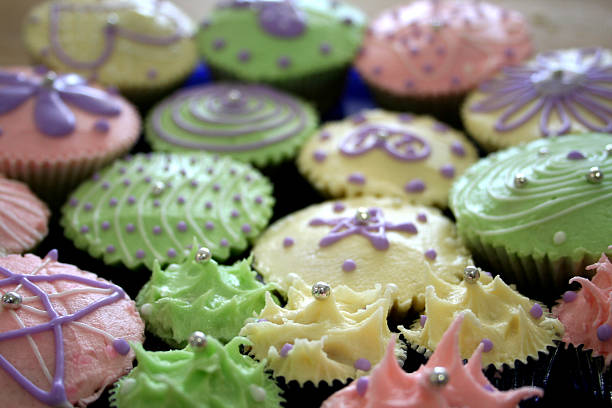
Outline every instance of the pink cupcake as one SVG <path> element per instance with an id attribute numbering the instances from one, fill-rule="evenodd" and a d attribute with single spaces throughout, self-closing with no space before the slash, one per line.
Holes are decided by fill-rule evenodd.
<path id="1" fill-rule="evenodd" d="M 10 255 L 0 259 L 0 389 L 0 399 L 11 407 L 71 407 L 75 405 L 84 406 L 98 398 L 105 388 L 131 369 L 134 356 L 128 341 L 143 342 L 144 325 L 137 312 L 135 306 L 122 289 L 74 266 L 57 262 L 57 251 L 53 250 L 43 260 L 34 255 Z"/>
<path id="2" fill-rule="evenodd" d="M 79 182 L 107 163 L 127 152 L 137 141 L 140 131 L 140 118 L 134 107 L 123 98 L 88 84 L 84 79 L 74 74 L 56 74 L 50 71 L 43 72 L 29 68 L 12 68 L 0 71 L 0 171 L 9 177 L 22 180 L 29 184 L 35 192 L 49 202 L 58 202 Z"/>
<path id="3" fill-rule="evenodd" d="M 18 181 L 6 179 L 0 173 L 0 257 L 9 254 L 19 254 L 35 247 L 48 234 L 49 210 L 46 205 L 35 196 L 26 185 Z"/>
<path id="4" fill-rule="evenodd" d="M 533 50 L 526 21 L 520 13 L 504 9 L 499 6 L 483 2 L 468 2 L 456 0 L 421 0 L 384 11 L 370 26 L 361 52 L 356 61 L 356 68 L 372 90 L 375 97 L 382 106 L 391 109 L 430 113 L 449 119 L 457 119 L 459 103 L 467 92 L 473 89 L 481 82 L 491 77 L 504 66 L 519 63 L 528 57 Z"/>

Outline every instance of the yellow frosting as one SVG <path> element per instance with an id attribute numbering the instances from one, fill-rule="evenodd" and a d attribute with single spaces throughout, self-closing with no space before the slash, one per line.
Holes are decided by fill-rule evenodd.
<path id="1" fill-rule="evenodd" d="M 311 292 L 312 288 L 296 275 L 289 274 L 291 286 L 288 292 L 288 301 L 285 307 L 277 305 L 270 294 L 266 293 L 266 304 L 257 320 L 252 319 L 241 331 L 240 335 L 248 337 L 253 342 L 251 354 L 260 361 L 266 359 L 275 376 L 282 376 L 288 381 L 295 380 L 301 385 L 308 381 L 312 381 L 316 385 L 323 381 L 331 384 L 335 378 L 344 382 L 350 378 L 356 378 L 370 371 L 355 368 L 355 362 L 359 359 L 367 359 L 372 367 L 383 358 L 386 346 L 393 335 L 387 325 L 387 317 L 392 305 L 392 300 L 398 289 L 392 285 L 383 286 L 378 285 L 373 289 L 360 292 L 354 291 L 345 286 L 331 287 L 330 297 L 323 299 L 315 299 Z M 398 347 L 395 351 L 401 359 L 405 356 L 404 351 Z M 281 351 L 286 344 L 293 346 L 286 354 Z"/>
<path id="2" fill-rule="evenodd" d="M 409 205 L 397 199 L 362 197 L 347 200 L 317 204 L 292 214 L 276 222 L 258 239 L 253 250 L 254 258 L 254 268 L 261 273 L 266 281 L 278 283 L 286 291 L 290 286 L 289 273 L 296 273 L 310 285 L 322 280 L 333 286 L 344 285 L 358 291 L 372 289 L 375 284 L 396 284 L 399 290 L 394 294 L 394 300 L 400 312 L 404 312 L 412 307 L 423 310 L 425 297 L 425 276 L 423 272 L 429 265 L 435 274 L 452 283 L 459 283 L 466 266 L 472 264 L 469 253 L 456 233 L 454 225 L 435 208 Z M 333 227 L 326 225 L 313 226 L 308 223 L 314 218 L 333 219 L 353 217 L 359 207 L 382 209 L 386 221 L 396 224 L 412 222 L 417 230 L 417 234 L 387 229 L 386 234 L 389 244 L 386 250 L 376 249 L 367 238 L 359 234 L 352 234 L 328 246 L 320 247 L 320 241 L 329 234 Z M 353 260 L 357 268 L 350 272 L 343 271 L 343 263 L 348 260 Z M 431 249 L 436 251 L 435 259 L 426 258 L 425 253 Z M 282 245 L 287 237 L 294 241 L 292 246 Z M 333 211 L 336 204 L 346 207 L 341 211 Z M 426 215 L 426 221 L 419 221 L 419 214 Z"/>
<path id="3" fill-rule="evenodd" d="M 497 275 L 493 280 L 487 273 L 482 273 L 479 281 L 472 283 L 462 282 L 458 285 L 453 285 L 435 277 L 432 273 L 426 272 L 428 283 L 426 294 L 425 314 L 427 318 L 423 328 L 418 321 L 409 329 L 399 326 L 400 331 L 413 348 L 428 355 L 437 347 L 445 332 L 458 315 L 463 314 L 464 318 L 459 341 L 462 359 L 469 358 L 484 338 L 493 342 L 493 349 L 482 353 L 483 366 L 492 364 L 499 368 L 505 364 L 513 368 L 516 361 L 526 362 L 528 356 L 538 359 L 538 352 L 547 352 L 547 346 L 554 346 L 553 341 L 559 339 L 563 332 L 563 327 L 560 322 L 549 314 L 545 306 L 539 305 L 544 313 L 539 317 L 534 317 L 531 312 L 536 302 L 525 297 L 509 286 Z"/>
<path id="4" fill-rule="evenodd" d="M 427 116 L 414 116 L 372 109 L 361 114 L 366 120 L 357 124 L 353 118 L 327 124 L 304 145 L 299 155 L 297 163 L 300 170 L 318 189 L 334 197 L 352 197 L 362 195 L 389 196 L 398 197 L 416 203 L 446 207 L 448 194 L 454 179 L 465 171 L 478 157 L 476 150 L 462 133 L 442 124 Z M 430 150 L 428 157 L 418 160 L 400 160 L 389 154 L 384 148 L 378 147 L 356 156 L 348 156 L 342 153 L 339 146 L 348 137 L 364 128 L 372 126 L 402 132 L 418 137 L 428 143 Z M 425 190 L 411 192 L 406 190 L 406 185 L 417 178 L 425 184 Z M 350 176 L 355 173 L 365 176 L 365 183 L 359 184 L 348 182 Z M 454 154 L 451 148 L 453 142 L 459 143 L 465 152 L 463 156 Z M 441 167 L 451 165 L 454 170 L 454 177 L 441 173 Z M 422 149 L 417 142 L 415 150 Z"/>

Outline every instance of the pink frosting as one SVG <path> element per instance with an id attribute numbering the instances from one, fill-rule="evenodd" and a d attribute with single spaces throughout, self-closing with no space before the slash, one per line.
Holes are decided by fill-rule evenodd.
<path id="1" fill-rule="evenodd" d="M 26 185 L 20 182 L 0 177 L 0 253 L 20 253 L 32 248 L 46 236 L 48 231 L 47 225 L 50 213 L 46 205 L 33 194 Z"/>
<path id="2" fill-rule="evenodd" d="M 451 325 L 443 337 L 429 361 L 415 372 L 408 374 L 399 367 L 394 352 L 395 340 L 390 341 L 385 357 L 373 370 L 370 376 L 354 381 L 350 385 L 334 394 L 322 404 L 322 408 L 390 408 L 394 407 L 411 408 L 438 408 L 455 407 L 478 408 L 507 408 L 516 407 L 521 400 L 535 396 L 543 396 L 542 390 L 534 387 L 525 387 L 504 392 L 496 390 L 483 375 L 481 365 L 482 343 L 476 350 L 467 364 L 463 365 L 459 350 L 459 333 L 463 318 L 461 314 Z M 429 378 L 435 367 L 444 367 L 450 380 L 444 385 L 432 385 Z"/>
<path id="3" fill-rule="evenodd" d="M 132 301 L 125 298 L 100 308 L 77 321 L 108 333 L 108 337 L 88 328 L 70 322 L 63 326 L 65 353 L 65 387 L 70 403 L 83 405 L 97 398 L 104 388 L 131 369 L 134 356 L 132 350 L 125 356 L 118 354 L 113 347 L 110 337 L 143 342 L 144 325 Z M 55 361 L 55 346 L 52 331 L 45 331 L 31 336 L 32 343 L 25 336 L 0 342 L 0 354 L 12 364 L 28 379 L 43 390 L 50 390 L 50 384 L 34 351 L 38 350 L 52 377 L 54 373 Z M 71 314 L 106 295 L 90 291 L 91 287 L 72 281 L 59 280 L 52 283 L 42 282 L 37 285 L 50 295 L 80 289 L 80 292 L 51 297 L 51 303 L 60 315 Z M 28 393 L 11 377 L 0 368 L 1 395 L 6 399 L 10 397 L 9 407 L 47 407 Z M 0 310 L 0 333 L 20 328 L 19 318 L 24 326 L 29 327 L 48 321 L 47 316 L 34 313 L 23 306 L 16 311 Z M 0 265 L 14 273 L 31 274 L 41 266 L 44 261 L 31 253 L 24 256 L 10 255 L 0 259 Z M 69 274 L 95 280 L 101 280 L 91 273 L 82 271 L 72 265 L 52 261 L 35 273 L 39 275 Z M 41 301 L 33 300 L 23 304 L 43 310 Z M 22 288 L 17 291 L 23 296 L 33 296 L 26 290 Z M 8 286 L 2 286 L 2 293 L 16 288 Z"/>
<path id="4" fill-rule="evenodd" d="M 571 293 L 563 297 L 569 301 L 561 300 L 558 305 L 553 308 L 552 312 L 564 324 L 565 332 L 562 341 L 577 346 L 583 344 L 585 349 L 593 350 L 593 356 L 604 356 L 607 366 L 612 360 L 612 338 L 602 341 L 598 335 L 598 329 L 604 325 L 612 326 L 612 265 L 606 255 L 602 254 L 600 261 L 587 267 L 586 270 L 597 270 L 591 281 L 582 277 L 573 277 L 569 282 L 579 282 L 582 286 L 575 296 Z M 600 332 L 600 336 L 605 333 Z"/>
<path id="5" fill-rule="evenodd" d="M 385 11 L 372 23 L 365 38 L 363 51 L 356 60 L 356 68 L 368 82 L 397 95 L 434 95 L 442 93 L 466 92 L 492 76 L 504 66 L 518 64 L 532 54 L 532 45 L 526 21 L 520 13 L 504 9 L 498 6 L 483 2 L 468 2 L 456 0 L 422 0 Z"/>

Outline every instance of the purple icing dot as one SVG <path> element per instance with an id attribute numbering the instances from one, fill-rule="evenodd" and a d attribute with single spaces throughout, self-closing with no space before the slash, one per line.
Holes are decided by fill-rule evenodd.
<path id="1" fill-rule="evenodd" d="M 155 199 L 153 203 L 154 207 L 159 207 L 160 205 L 160 201 L 156 199 Z"/>
<path id="2" fill-rule="evenodd" d="M 493 348 L 493 343 L 490 339 L 486 338 L 483 338 L 481 341 L 484 347 L 483 346 L 483 351 L 486 352 L 490 352 Z"/>
<path id="3" fill-rule="evenodd" d="M 330 132 L 326 131 L 322 131 L 319 135 L 320 140 L 324 140 L 323 141 L 330 139 L 331 135 Z"/>
<path id="4" fill-rule="evenodd" d="M 248 224 L 246 223 L 242 225 L 241 230 L 246 234 L 250 233 L 252 230 L 251 226 Z"/>
<path id="5" fill-rule="evenodd" d="M 127 170 L 126 169 L 125 167 L 120 167 L 119 169 L 119 173 L 121 174 L 125 174 Z"/>
<path id="6" fill-rule="evenodd" d="M 427 320 L 427 316 L 425 315 L 420 315 L 419 322 L 419 323 L 422 329 L 424 327 Z"/>
<path id="7" fill-rule="evenodd" d="M 435 260 L 437 256 L 437 252 L 433 249 L 427 249 L 429 250 L 425 251 L 425 257 L 431 260 Z"/>
<path id="8" fill-rule="evenodd" d="M 92 203 L 88 202 L 84 204 L 84 210 L 87 211 L 91 211 L 93 207 Z"/>
<path id="9" fill-rule="evenodd" d="M 99 133 L 108 133 L 110 129 L 110 125 L 108 121 L 103 119 L 100 119 L 95 122 L 94 126 L 94 130 Z"/>
<path id="10" fill-rule="evenodd" d="M 417 220 L 422 223 L 427 222 L 427 215 L 424 213 L 419 213 L 417 216 Z"/>
<path id="11" fill-rule="evenodd" d="M 240 216 L 240 212 L 239 214 L 238 210 L 231 210 L 233 211 L 229 214 L 233 217 L 231 218 L 238 218 Z"/>
<path id="12" fill-rule="evenodd" d="M 283 247 L 287 248 L 293 246 L 295 242 L 293 238 L 289 237 L 285 237 L 283 241 Z"/>
<path id="13" fill-rule="evenodd" d="M 443 177 L 451 179 L 454 177 L 455 173 L 455 169 L 453 165 L 451 164 L 444 164 L 440 169 L 440 173 L 441 173 Z"/>
<path id="14" fill-rule="evenodd" d="M 333 211 L 336 212 L 340 212 L 344 211 L 346 207 L 345 206 L 342 202 L 335 202 L 333 206 Z"/>
<path id="15" fill-rule="evenodd" d="M 513 59 L 515 55 L 515 53 L 513 49 L 511 48 L 507 48 L 505 51 L 505 56 L 509 59 Z"/>
<path id="16" fill-rule="evenodd" d="M 181 175 L 186 176 L 187 173 L 185 169 L 181 169 L 179 172 Z"/>
<path id="17" fill-rule="evenodd" d="M 538 319 L 543 315 L 543 311 L 540 305 L 536 303 L 533 306 L 530 310 L 530 314 L 536 319 Z"/>
<path id="18" fill-rule="evenodd" d="M 216 182 L 213 186 L 213 190 L 216 192 L 220 191 L 220 185 L 217 183 Z"/>
<path id="19" fill-rule="evenodd" d="M 207 221 L 205 224 L 205 228 L 208 230 L 213 230 L 214 228 L 214 223 L 211 221 Z"/>
<path id="20" fill-rule="evenodd" d="M 126 226 L 126 231 L 129 233 L 131 233 L 135 231 L 135 227 L 133 223 L 128 223 Z"/>
<path id="21" fill-rule="evenodd" d="M 133 196 L 129 196 L 127 200 L 128 204 L 134 204 L 136 202 L 136 198 Z"/>
<path id="22" fill-rule="evenodd" d="M 191 187 L 195 187 L 194 188 L 198 186 L 198 182 L 196 180 L 192 180 L 190 183 Z"/>
<path id="23" fill-rule="evenodd" d="M 430 74 L 434 71 L 434 66 L 431 64 L 424 64 L 422 68 L 425 73 Z"/>
<path id="24" fill-rule="evenodd" d="M 245 180 L 248 182 L 252 181 L 252 176 L 250 174 L 246 174 L 245 176 Z"/>
<path id="25" fill-rule="evenodd" d="M 111 222 L 105 221 L 101 223 L 101 228 L 104 230 L 108 230 L 110 227 L 110 223 Z"/>
<path id="26" fill-rule="evenodd" d="M 111 253 L 115 252 L 115 247 L 112 245 L 108 245 L 106 248 L 106 252 L 109 253 Z"/>
<path id="27" fill-rule="evenodd" d="M 159 226 L 154 226 L 152 230 L 153 234 L 158 235 L 162 232 L 162 228 Z"/>
<path id="28" fill-rule="evenodd" d="M 359 172 L 355 172 L 355 173 L 350 174 L 348 178 L 347 179 L 348 182 L 354 184 L 361 185 L 365 184 L 366 180 L 365 176 Z"/>
<path id="29" fill-rule="evenodd" d="M 576 150 L 571 150 L 567 155 L 567 159 L 572 160 L 581 160 L 586 158 L 582 153 Z"/>
<path id="30" fill-rule="evenodd" d="M 482 387 L 486 390 L 490 392 L 496 391 L 495 390 L 495 389 L 492 385 L 488 384 L 486 384 Z"/>
<path id="31" fill-rule="evenodd" d="M 458 141 L 454 141 L 451 146 L 451 152 L 455 155 L 461 157 L 465 156 L 465 150 L 462 144 Z"/>
<path id="32" fill-rule="evenodd" d="M 261 196 L 257 196 L 256 198 L 255 196 L 255 203 L 258 204 L 262 204 L 263 202 L 263 198 Z"/>
<path id="33" fill-rule="evenodd" d="M 575 301 L 577 297 L 577 293 L 573 291 L 566 291 L 562 296 L 563 300 L 568 303 Z"/>
<path id="34" fill-rule="evenodd" d="M 228 240 L 224 238 L 220 240 L 220 246 L 225 247 L 227 247 L 229 244 Z"/>
<path id="35" fill-rule="evenodd" d="M 442 46 L 440 46 L 436 48 L 436 54 L 439 56 L 444 56 L 446 53 L 446 49 Z"/>
<path id="36" fill-rule="evenodd" d="M 355 369 L 365 371 L 369 371 L 371 368 L 371 364 L 369 360 L 364 358 L 360 358 L 355 361 L 354 366 Z"/>
<path id="37" fill-rule="evenodd" d="M 118 203 L 118 202 L 117 198 L 113 197 L 109 200 L 109 205 L 112 207 L 116 206 Z"/>
<path id="38" fill-rule="evenodd" d="M 241 198 L 240 194 L 235 194 L 233 197 L 233 201 L 238 202 L 242 201 L 241 200 Z"/>
<path id="39" fill-rule="evenodd" d="M 177 199 L 177 203 L 180 204 L 184 204 L 185 202 L 185 198 L 181 196 L 180 195 Z"/>
<path id="40" fill-rule="evenodd" d="M 167 252 L 167 256 L 171 258 L 175 257 L 177 254 L 176 250 L 173 248 L 169 248 Z"/>
<path id="41" fill-rule="evenodd" d="M 413 115 L 405 113 L 401 113 L 403 114 L 399 114 L 398 117 L 399 121 L 404 123 L 408 123 L 412 121 L 413 121 L 414 117 Z"/>
<path id="42" fill-rule="evenodd" d="M 414 81 L 410 80 L 406 80 L 404 83 L 404 87 L 407 89 L 412 89 L 414 86 Z"/>
<path id="43" fill-rule="evenodd" d="M 92 180 L 97 181 L 99 181 L 101 177 L 99 173 L 97 172 L 92 175 Z"/>
<path id="44" fill-rule="evenodd" d="M 80 232 L 83 234 L 85 234 L 89 232 L 89 227 L 87 225 L 83 225 L 82 227 L 81 225 Z"/>
<path id="45" fill-rule="evenodd" d="M 212 167 L 208 167 L 206 170 L 206 172 L 210 175 L 212 175 L 214 172 L 214 168 Z"/>
<path id="46" fill-rule="evenodd" d="M 612 338 L 612 327 L 606 323 L 603 324 L 597 328 L 597 336 L 599 340 L 603 342 L 608 340 Z"/>
<path id="47" fill-rule="evenodd" d="M 107 190 L 110 188 L 110 184 L 109 183 L 105 181 L 106 182 L 101 183 L 103 184 L 101 185 L 102 189 Z"/>
<path id="48" fill-rule="evenodd" d="M 122 339 L 115 339 L 112 344 L 115 351 L 121 355 L 126 355 L 128 354 L 130 350 L 130 346 L 128 342 L 126 340 Z"/>
<path id="49" fill-rule="evenodd" d="M 357 393 L 361 396 L 364 396 L 367 391 L 369 383 L 369 379 L 366 377 L 361 377 L 357 380 L 356 385 L 356 389 Z"/>
<path id="50" fill-rule="evenodd" d="M 424 182 L 420 179 L 413 179 L 405 185 L 405 191 L 409 193 L 422 192 L 424 191 L 426 187 Z"/>
<path id="51" fill-rule="evenodd" d="M 289 67 L 291 65 L 291 61 L 287 56 L 283 56 L 279 58 L 278 57 L 277 64 L 279 67 L 284 69 Z"/>
<path id="52" fill-rule="evenodd" d="M 146 176 L 144 179 L 145 183 L 150 183 L 152 180 L 150 176 Z"/>
<path id="53" fill-rule="evenodd" d="M 342 265 L 342 270 L 345 272 L 351 272 L 355 270 L 357 265 L 356 264 L 352 259 L 348 259 L 344 261 Z"/>
<path id="54" fill-rule="evenodd" d="M 220 38 L 216 38 L 213 42 L 213 46 L 214 50 L 220 50 L 224 48 L 226 44 L 226 42 L 224 39 Z"/>
<path id="55" fill-rule="evenodd" d="M 324 55 L 328 55 L 331 51 L 331 46 L 327 43 L 321 43 L 320 47 L 319 48 L 320 53 Z"/>
<path id="56" fill-rule="evenodd" d="M 187 229 L 187 224 L 183 221 L 179 221 L 177 224 L 177 230 L 181 232 L 185 232 Z"/>
<path id="57" fill-rule="evenodd" d="M 248 62 L 251 58 L 251 52 L 247 50 L 242 50 L 238 53 L 237 58 L 238 60 L 242 62 Z"/>
<path id="58" fill-rule="evenodd" d="M 136 252 L 136 257 L 139 259 L 141 259 L 145 257 L 145 253 L 144 250 L 140 249 Z"/>
<path id="59" fill-rule="evenodd" d="M 451 79 L 451 85 L 454 86 L 459 86 L 461 83 L 461 79 L 459 77 L 455 76 L 454 75 Z"/>
<path id="60" fill-rule="evenodd" d="M 280 354 L 281 357 L 287 357 L 288 353 L 293 349 L 293 345 L 289 343 L 285 343 L 282 347 L 279 354 Z"/>
<path id="61" fill-rule="evenodd" d="M 205 208 L 207 209 L 211 209 L 212 207 L 212 203 L 208 201 L 208 202 L 205 203 Z"/>
<path id="62" fill-rule="evenodd" d="M 413 47 L 410 49 L 410 53 L 414 56 L 416 56 L 420 54 L 420 49 L 417 47 Z"/>
<path id="63" fill-rule="evenodd" d="M 378 76 L 382 74 L 383 70 L 384 69 L 380 66 L 377 66 L 372 69 L 372 74 Z"/>
<path id="64" fill-rule="evenodd" d="M 129 186 L 131 183 L 132 182 L 128 179 L 124 179 L 123 183 L 125 187 L 126 186 Z"/>
<path id="65" fill-rule="evenodd" d="M 74 198 L 71 198 L 69 202 L 69 204 L 71 207 L 75 207 L 77 206 L 79 202 L 78 199 Z"/>
<path id="66" fill-rule="evenodd" d="M 319 162 L 323 162 L 326 159 L 327 155 L 324 151 L 319 150 L 315 150 L 313 153 L 313 157 L 315 161 Z"/>

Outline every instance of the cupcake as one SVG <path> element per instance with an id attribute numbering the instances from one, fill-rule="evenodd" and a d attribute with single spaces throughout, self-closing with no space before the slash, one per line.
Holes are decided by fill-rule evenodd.
<path id="1" fill-rule="evenodd" d="M 612 133 L 612 76 L 608 73 L 612 68 L 612 51 L 601 48 L 583 48 L 544 52 L 521 66 L 504 68 L 504 72 L 484 83 L 467 98 L 462 109 L 462 117 L 466 128 L 478 143 L 487 150 L 492 151 L 545 137 L 568 134 L 588 134 L 592 132 Z"/>
<path id="2" fill-rule="evenodd" d="M 154 352 L 147 351 L 139 344 L 132 344 L 139 364 L 132 372 L 117 383 L 110 398 L 110 406 L 115 408 L 164 407 L 189 408 L 227 407 L 244 408 L 279 408 L 283 398 L 279 396 L 280 390 L 264 371 L 264 362 L 257 362 L 239 352 L 241 348 L 250 344 L 247 339 L 237 337 L 225 346 L 212 337 L 198 331 L 189 336 L 189 344 L 186 349 Z"/>
<path id="3" fill-rule="evenodd" d="M 481 372 L 481 358 L 485 348 L 481 344 L 473 353 L 467 364 L 463 365 L 459 345 L 463 318 L 460 314 L 448 328 L 441 340 L 438 347 L 427 363 L 412 373 L 405 373 L 398 364 L 393 353 L 393 342 L 390 342 L 384 360 L 372 370 L 370 376 L 360 378 L 335 394 L 323 403 L 322 408 L 388 408 L 401 406 L 406 408 L 433 407 L 451 407 L 488 408 L 492 407 L 517 408 L 521 400 L 543 395 L 542 389 L 534 387 L 523 387 L 509 391 L 497 391 Z"/>
<path id="4" fill-rule="evenodd" d="M 10 253 L 22 253 L 33 249 L 47 234 L 50 213 L 46 205 L 32 193 L 26 185 L 18 181 L 6 179 L 0 175 L 0 257 Z"/>
<path id="5" fill-rule="evenodd" d="M 372 91 L 375 98 L 382 106 L 392 109 L 435 114 L 436 116 L 456 121 L 460 100 L 481 82 L 492 77 L 501 67 L 519 63 L 531 54 L 532 47 L 526 21 L 521 14 L 490 3 L 453 0 L 429 1 L 421 0 L 386 10 L 371 23 L 363 45 L 363 50 L 356 59 L 355 66 Z"/>
<path id="6" fill-rule="evenodd" d="M 156 106 L 148 116 L 146 128 L 146 137 L 153 150 L 175 152 L 201 150 L 230 156 L 239 160 L 253 163 L 260 167 L 281 162 L 294 156 L 302 143 L 314 132 L 318 120 L 316 114 L 309 104 L 289 95 L 262 85 L 252 85 L 236 83 L 219 83 L 187 88 L 176 93 Z"/>
<path id="7" fill-rule="evenodd" d="M 241 81 L 263 83 L 294 93 L 314 102 L 323 110 L 330 107 L 338 100 L 343 89 L 346 73 L 361 43 L 364 28 L 365 16 L 355 8 L 336 0 L 254 1 L 230 0 L 221 2 L 208 19 L 202 23 L 197 40 L 199 51 L 215 77 L 223 79 L 236 79 Z"/>
<path id="8" fill-rule="evenodd" d="M 266 281 L 278 283 L 285 292 L 291 285 L 290 273 L 298 275 L 309 285 L 322 281 L 333 287 L 344 285 L 355 291 L 369 290 L 375 285 L 395 284 L 399 289 L 393 296 L 393 301 L 399 312 L 406 312 L 412 307 L 419 309 L 424 308 L 425 276 L 422 270 L 431 267 L 434 274 L 452 283 L 460 283 L 465 267 L 472 263 L 468 252 L 456 235 L 454 225 L 435 208 L 409 205 L 398 200 L 364 197 L 314 205 L 289 215 L 273 224 L 255 243 L 252 253 L 254 257 L 253 265 Z"/>
<path id="9" fill-rule="evenodd" d="M 273 199 L 271 195 L 272 187 L 268 180 L 250 166 L 233 160 L 201 153 L 192 155 L 182 154 L 151 154 L 137 154 L 115 162 L 76 189 L 62 209 L 61 224 L 67 237 L 73 240 L 76 247 L 88 251 L 93 257 L 102 258 L 106 264 L 122 263 L 132 269 L 142 266 L 152 268 L 155 259 L 162 265 L 182 261 L 190 253 L 194 240 L 210 249 L 215 259 L 223 260 L 246 249 L 249 244 L 266 226 L 272 214 Z"/>
<path id="10" fill-rule="evenodd" d="M 57 251 L 53 250 L 43 259 L 31 254 L 23 256 L 15 255 L 0 258 L 0 290 L 2 294 L 0 308 L 0 368 L 1 398 L 13 407 L 84 406 L 96 400 L 105 388 L 132 368 L 133 355 L 129 342 L 134 345 L 143 342 L 144 325 L 137 312 L 134 304 L 121 288 L 97 277 L 74 266 L 57 262 Z"/>
<path id="11" fill-rule="evenodd" d="M 133 101 L 140 103 L 153 101 L 162 94 L 179 85 L 193 70 L 197 61 L 197 53 L 193 37 L 197 28 L 189 17 L 168 0 L 129 0 L 118 3 L 112 0 L 49 0 L 33 8 L 25 20 L 23 32 L 26 49 L 34 61 L 61 72 L 76 72 L 88 78 L 94 78 L 103 85 L 115 87 Z"/>
<path id="12" fill-rule="evenodd" d="M 458 231 L 472 251 L 477 262 L 490 270 L 499 271 L 506 281 L 516 282 L 520 291 L 546 301 L 555 299 L 565 290 L 569 279 L 575 275 L 584 275 L 584 266 L 594 262 L 602 252 L 609 252 L 610 229 L 602 226 L 612 218 L 612 179 L 604 175 L 612 173 L 612 134 L 590 134 L 547 138 L 498 152 L 480 160 L 455 182 L 450 195 L 450 206 L 456 218 Z"/>
<path id="13" fill-rule="evenodd" d="M 74 74 L 58 75 L 51 71 L 42 71 L 29 68 L 11 68 L 6 70 L 0 70 L 0 135 L 0 173 L 26 182 L 39 195 L 51 204 L 59 204 L 70 190 L 97 169 L 127 152 L 137 141 L 140 131 L 140 118 L 133 106 L 124 99 L 87 83 L 84 79 Z"/>
<path id="14" fill-rule="evenodd" d="M 461 174 L 478 159 L 477 151 L 463 134 L 430 117 L 393 113 L 380 110 L 371 110 L 356 114 L 342 121 L 329 123 L 322 127 L 317 135 L 313 135 L 301 150 L 297 163 L 300 170 L 316 188 L 325 194 L 335 198 L 368 195 L 397 197 L 421 204 L 438 206 L 443 208 L 447 206 L 448 193 L 454 178 Z"/>
<path id="15" fill-rule="evenodd" d="M 151 279 L 140 291 L 136 298 L 136 302 L 147 325 L 147 329 L 171 345 L 184 347 L 190 334 L 198 329 L 226 343 L 236 336 L 247 320 L 260 312 L 264 306 L 266 293 L 275 289 L 275 285 L 265 285 L 257 281 L 255 272 L 250 268 L 248 260 L 243 260 L 231 266 L 221 266 L 211 259 L 211 253 L 208 248 L 195 246 L 186 260 L 179 264 L 172 264 L 163 270 L 158 262 L 154 263 Z"/>

